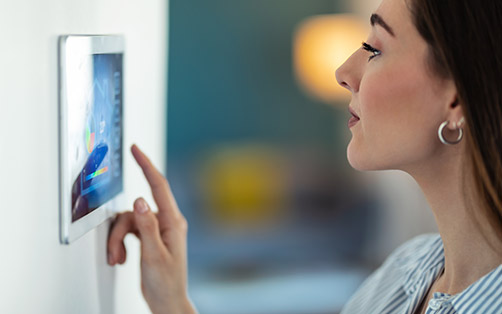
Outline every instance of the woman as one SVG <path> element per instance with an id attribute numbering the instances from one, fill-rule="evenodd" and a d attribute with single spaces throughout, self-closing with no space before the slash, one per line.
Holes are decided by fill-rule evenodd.
<path id="1" fill-rule="evenodd" d="M 418 182 L 432 208 L 440 235 L 424 235 L 409 241 L 396 250 L 377 271 L 368 278 L 345 307 L 343 313 L 502 313 L 502 150 L 502 10 L 502 2 L 491 0 L 384 0 L 371 18 L 372 30 L 368 39 L 337 71 L 337 82 L 352 92 L 350 128 L 353 136 L 347 148 L 348 162 L 357 170 L 399 169 L 408 173 Z M 137 148 L 133 146 L 132 151 L 150 183 L 159 211 L 157 216 L 150 211 L 144 200 L 138 199 L 134 205 L 134 212 L 119 215 L 109 238 L 109 264 L 122 263 L 126 258 L 122 240 L 129 231 L 140 236 L 142 247 L 142 287 L 145 298 L 154 313 L 195 313 L 186 291 L 186 222 L 177 207 L 166 181 Z"/>

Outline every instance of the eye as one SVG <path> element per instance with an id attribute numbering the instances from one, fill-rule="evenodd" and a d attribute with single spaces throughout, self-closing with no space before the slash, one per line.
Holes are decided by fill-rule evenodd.
<path id="1" fill-rule="evenodd" d="M 381 54 L 381 51 L 364 42 L 362 44 L 362 48 L 367 51 L 368 51 L 373 54 L 369 56 L 368 61 L 368 62 L 375 57 Z"/>

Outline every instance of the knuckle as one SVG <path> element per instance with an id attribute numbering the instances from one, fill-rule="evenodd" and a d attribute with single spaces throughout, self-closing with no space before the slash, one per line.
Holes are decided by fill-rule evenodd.
<path id="1" fill-rule="evenodd" d="M 180 215 L 179 216 L 175 216 L 177 217 L 173 220 L 173 229 L 179 231 L 177 232 L 187 233 L 188 229 L 188 222 L 184 216 Z"/>
<path id="2" fill-rule="evenodd" d="M 131 216 L 131 212 L 130 211 L 126 211 L 118 214 L 117 215 L 114 221 L 114 224 L 117 224 L 122 223 L 129 220 L 130 216 Z"/>
<path id="3" fill-rule="evenodd" d="M 125 214 L 118 214 L 115 219 L 112 223 L 110 227 L 109 236 L 109 242 L 114 242 L 120 239 L 120 231 L 123 227 L 124 224 L 126 220 L 125 218 Z"/>
<path id="4" fill-rule="evenodd" d="M 169 188 L 169 184 L 167 180 L 164 176 L 160 175 L 159 186 L 164 190 L 168 190 Z"/>
<path id="5" fill-rule="evenodd" d="M 151 233 L 157 231 L 158 229 L 158 222 L 156 218 L 154 217 L 150 217 L 150 219 L 145 219 L 142 223 L 143 230 L 144 230 Z"/>
<path id="6" fill-rule="evenodd" d="M 110 229 L 110 230 L 114 230 L 114 229 L 117 225 L 120 220 L 121 220 L 123 215 L 125 214 L 123 213 L 119 213 L 111 220 Z"/>
<path id="7" fill-rule="evenodd" d="M 155 183 L 157 183 L 159 185 L 165 185 L 167 184 L 167 180 L 166 177 L 159 172 L 156 172 L 154 178 Z"/>
<path id="8" fill-rule="evenodd" d="M 188 229 L 188 222 L 184 216 L 180 216 L 178 219 L 178 223 L 177 223 L 179 228 L 183 231 L 187 231 Z"/>

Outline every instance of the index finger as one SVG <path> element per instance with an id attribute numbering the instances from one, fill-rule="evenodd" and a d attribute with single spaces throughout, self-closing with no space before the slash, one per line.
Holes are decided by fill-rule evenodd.
<path id="1" fill-rule="evenodd" d="M 135 145 L 132 145 L 131 151 L 136 161 L 141 168 L 151 188 L 154 199 L 158 207 L 158 218 L 161 225 L 164 223 L 171 224 L 175 218 L 181 214 L 179 210 L 168 183 L 166 179 L 155 167 L 147 156 Z"/>

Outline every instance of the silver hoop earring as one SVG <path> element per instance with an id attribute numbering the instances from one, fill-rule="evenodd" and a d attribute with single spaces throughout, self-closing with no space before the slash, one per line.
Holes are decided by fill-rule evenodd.
<path id="1" fill-rule="evenodd" d="M 447 120 L 448 121 L 444 121 L 440 126 L 438 130 L 438 136 L 441 142 L 446 145 L 453 145 L 457 144 L 462 140 L 463 136 L 463 129 L 461 128 L 457 128 L 457 129 L 459 132 L 457 139 L 454 141 L 449 141 L 445 139 L 442 133 L 443 133 L 444 128 L 448 125 L 449 121 Z"/>

